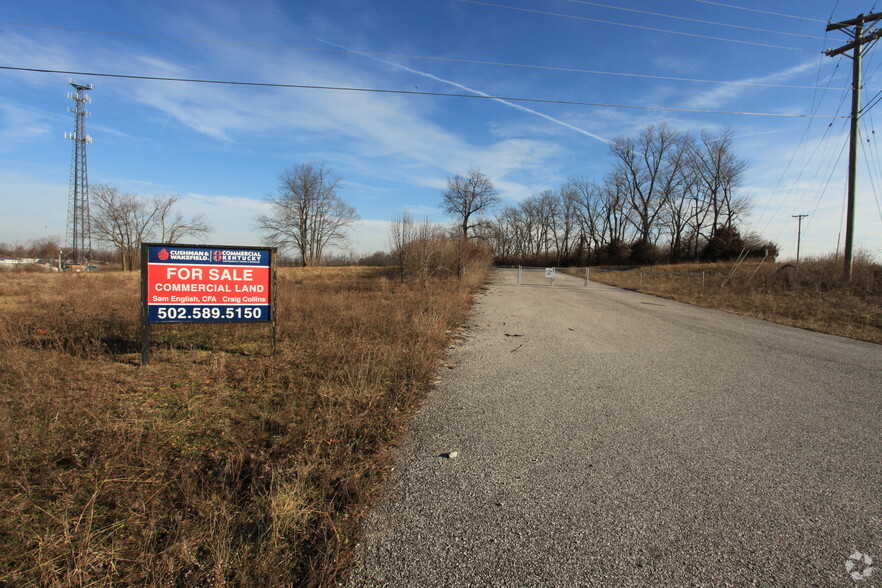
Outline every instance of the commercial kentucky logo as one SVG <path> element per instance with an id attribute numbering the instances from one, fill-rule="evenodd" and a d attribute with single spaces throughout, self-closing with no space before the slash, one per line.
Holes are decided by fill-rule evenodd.
<path id="1" fill-rule="evenodd" d="M 223 251 L 219 250 L 216 250 L 212 252 L 212 260 L 215 262 L 223 262 L 224 260 L 224 256 Z"/>
<path id="2" fill-rule="evenodd" d="M 166 249 L 163 249 L 159 251 L 157 255 L 160 260 L 164 261 L 168 260 L 170 256 L 169 253 Z"/>

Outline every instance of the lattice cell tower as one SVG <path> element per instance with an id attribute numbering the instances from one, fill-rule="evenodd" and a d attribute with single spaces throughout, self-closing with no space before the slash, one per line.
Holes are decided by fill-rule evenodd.
<path id="1" fill-rule="evenodd" d="M 84 92 L 93 89 L 91 85 L 80 85 L 71 80 L 70 84 L 77 92 L 67 94 L 75 103 L 75 107 L 69 107 L 67 111 L 75 113 L 75 129 L 73 133 L 65 133 L 65 138 L 73 140 L 73 152 L 71 165 L 66 242 L 69 249 L 71 264 L 88 265 L 91 255 L 91 227 L 86 147 L 93 139 L 85 133 L 85 120 L 90 114 L 85 108 L 85 104 L 91 102 L 91 97 Z"/>

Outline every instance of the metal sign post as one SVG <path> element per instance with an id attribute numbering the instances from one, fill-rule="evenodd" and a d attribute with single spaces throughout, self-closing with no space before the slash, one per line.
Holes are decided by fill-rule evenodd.
<path id="1" fill-rule="evenodd" d="M 144 366 L 149 363 L 150 355 L 150 324 L 148 320 L 147 299 L 148 284 L 147 281 L 147 248 L 142 244 L 141 251 L 140 262 L 141 280 L 140 284 L 141 318 L 141 365 Z"/>

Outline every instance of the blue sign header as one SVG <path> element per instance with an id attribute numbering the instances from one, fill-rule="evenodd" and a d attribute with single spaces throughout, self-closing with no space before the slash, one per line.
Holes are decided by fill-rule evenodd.
<path id="1" fill-rule="evenodd" d="M 172 245 L 163 245 L 159 246 L 148 246 L 148 264 L 204 265 L 257 266 L 269 267 L 271 263 L 270 249 L 254 248 L 246 249 L 215 247 L 180 247 Z"/>

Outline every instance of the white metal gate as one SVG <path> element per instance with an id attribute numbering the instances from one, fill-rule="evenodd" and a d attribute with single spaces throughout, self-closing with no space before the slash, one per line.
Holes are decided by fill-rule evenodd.
<path id="1" fill-rule="evenodd" d="M 517 285 L 521 286 L 526 285 L 556 287 L 589 287 L 589 268 L 585 267 L 577 268 L 541 267 L 531 267 L 517 266 Z"/>

